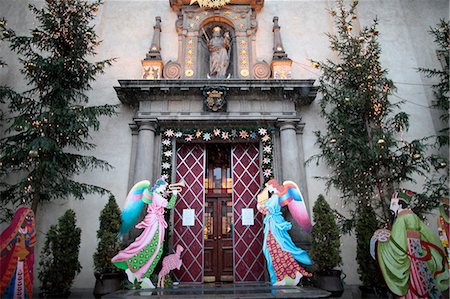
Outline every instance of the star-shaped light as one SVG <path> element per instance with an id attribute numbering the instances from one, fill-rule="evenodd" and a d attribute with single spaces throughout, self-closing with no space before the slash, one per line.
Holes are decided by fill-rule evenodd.
<path id="1" fill-rule="evenodd" d="M 171 145 L 171 141 L 168 139 L 164 139 L 162 142 L 162 144 L 166 146 L 170 146 Z"/>
<path id="2" fill-rule="evenodd" d="M 215 136 L 219 136 L 221 132 L 221 130 L 219 129 L 214 129 L 213 133 L 214 133 Z"/>
<path id="3" fill-rule="evenodd" d="M 238 136 L 237 130 L 234 130 L 234 128 L 231 132 L 231 137 L 233 137 L 233 138 Z"/>
<path id="4" fill-rule="evenodd" d="M 229 133 L 225 131 L 223 132 L 222 133 L 222 139 L 227 140 L 225 139 L 229 139 Z"/>
<path id="5" fill-rule="evenodd" d="M 186 138 L 184 139 L 188 142 L 192 141 L 193 137 L 193 135 L 189 134 L 188 134 Z"/>
<path id="6" fill-rule="evenodd" d="M 272 172 L 272 170 L 270 169 L 265 169 L 264 172 L 264 174 L 263 174 L 266 178 L 270 176 L 271 176 Z"/>
<path id="7" fill-rule="evenodd" d="M 169 169 L 170 168 L 170 164 L 166 162 L 162 164 L 162 168 L 165 169 Z"/>
<path id="8" fill-rule="evenodd" d="M 240 131 L 239 135 L 241 139 L 242 138 L 245 139 L 249 137 L 249 135 L 247 131 L 243 130 L 244 131 Z"/>
<path id="9" fill-rule="evenodd" d="M 255 132 L 252 132 L 250 135 L 251 138 L 254 139 L 258 136 L 257 135 Z"/>
<path id="10" fill-rule="evenodd" d="M 266 135 L 267 133 L 267 129 L 263 128 L 259 128 L 258 133 L 261 135 Z"/>
<path id="11" fill-rule="evenodd" d="M 164 156 L 169 157 L 173 156 L 172 155 L 172 151 L 166 151 L 165 153 L 164 151 Z"/>
<path id="12" fill-rule="evenodd" d="M 263 164 L 270 164 L 271 160 L 270 158 L 264 158 L 263 160 Z"/>
<path id="13" fill-rule="evenodd" d="M 264 152 L 267 153 L 271 153 L 272 151 L 272 150 L 271 146 L 265 146 L 263 149 Z"/>
<path id="14" fill-rule="evenodd" d="M 267 135 L 265 135 L 260 139 L 264 142 L 266 142 L 270 140 L 270 137 Z"/>
<path id="15" fill-rule="evenodd" d="M 183 133 L 180 131 L 179 131 L 175 133 L 175 137 L 178 138 L 182 137 Z"/>
<path id="16" fill-rule="evenodd" d="M 174 135 L 174 131 L 171 129 L 169 129 L 165 131 L 164 135 L 168 137 L 173 137 Z"/>
<path id="17" fill-rule="evenodd" d="M 211 134 L 209 133 L 204 133 L 203 138 L 203 140 L 207 141 L 211 140 Z"/>
<path id="18" fill-rule="evenodd" d="M 203 132 L 201 130 L 197 130 L 195 134 L 196 138 L 200 138 L 202 136 Z"/>

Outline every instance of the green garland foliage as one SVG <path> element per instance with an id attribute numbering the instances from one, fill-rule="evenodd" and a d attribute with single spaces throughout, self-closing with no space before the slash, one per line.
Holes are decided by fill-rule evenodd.
<path id="1" fill-rule="evenodd" d="M 70 209 L 65 212 L 65 214 L 58 219 L 57 225 L 52 225 L 46 235 L 44 246 L 40 256 L 38 278 L 42 283 L 40 290 L 45 297 L 50 296 L 55 296 L 66 297 L 70 295 L 70 290 L 75 276 L 81 272 L 81 266 L 78 259 L 81 239 L 81 229 L 76 226 L 76 216 L 74 211 Z"/>

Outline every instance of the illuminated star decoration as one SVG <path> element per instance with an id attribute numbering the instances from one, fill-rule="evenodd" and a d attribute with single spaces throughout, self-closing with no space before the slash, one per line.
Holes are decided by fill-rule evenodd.
<path id="1" fill-rule="evenodd" d="M 190 2 L 190 6 L 191 5 L 197 2 L 200 7 L 218 8 L 223 6 L 231 2 L 231 0 L 191 0 Z"/>

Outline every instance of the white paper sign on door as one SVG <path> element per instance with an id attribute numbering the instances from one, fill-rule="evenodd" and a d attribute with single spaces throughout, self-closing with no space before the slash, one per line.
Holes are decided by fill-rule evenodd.
<path id="1" fill-rule="evenodd" d="M 242 211 L 242 225 L 246 225 L 251 226 L 249 225 L 254 225 L 254 213 L 252 208 L 243 208 Z"/>
<path id="2" fill-rule="evenodd" d="M 195 216 L 195 210 L 193 209 L 183 209 L 182 220 L 182 225 L 185 226 L 194 226 Z"/>

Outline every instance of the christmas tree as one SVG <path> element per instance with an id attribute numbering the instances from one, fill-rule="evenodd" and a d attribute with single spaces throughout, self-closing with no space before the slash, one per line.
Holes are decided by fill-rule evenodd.
<path id="1" fill-rule="evenodd" d="M 349 9 L 345 7 L 342 0 L 337 0 L 337 9 L 329 11 L 334 18 L 337 31 L 336 35 L 328 34 L 332 49 L 339 56 L 339 61 L 313 62 L 313 66 L 322 70 L 319 89 L 323 97 L 320 99 L 321 114 L 327 122 L 327 130 L 323 132 L 315 132 L 321 153 L 313 157 L 318 163 L 322 160 L 330 166 L 332 174 L 326 178 L 328 187 L 335 186 L 341 191 L 344 204 L 354 204 L 353 214 L 359 205 L 370 205 L 374 208 L 381 226 L 388 226 L 390 222 L 389 202 L 395 186 L 400 186 L 402 182 L 412 181 L 415 174 L 426 175 L 431 168 L 430 159 L 424 155 L 429 146 L 425 138 L 408 141 L 401 137 L 409 129 L 409 116 L 404 112 L 394 113 L 394 109 L 399 109 L 401 103 L 393 104 L 388 100 L 395 88 L 393 82 L 387 78 L 387 70 L 382 68 L 380 61 L 381 50 L 378 40 L 377 20 L 370 26 L 355 32 L 353 25 L 357 17 L 355 11 L 358 1 L 353 1 Z M 425 205 L 421 202 L 416 205 L 425 211 L 434 207 L 432 203 Z"/>
<path id="2" fill-rule="evenodd" d="M 329 11 L 335 22 L 336 34 L 328 34 L 332 50 L 338 55 L 338 61 L 312 62 L 313 66 L 321 70 L 319 92 L 323 95 L 320 100 L 321 114 L 325 120 L 327 129 L 323 132 L 319 131 L 315 132 L 321 153 L 313 157 L 319 163 L 323 160 L 329 167 L 331 174 L 325 178 L 327 186 L 339 189 L 343 202 L 350 212 L 350 217 L 342 220 L 345 228 L 350 229 L 364 224 L 362 217 L 373 210 L 375 214 L 369 227 L 365 227 L 364 234 L 358 233 L 358 251 L 359 273 L 365 286 L 380 286 L 378 279 L 364 279 L 368 272 L 368 261 L 364 254 L 369 252 L 367 237 L 372 235 L 377 227 L 389 227 L 391 220 L 389 206 L 392 192 L 405 182 L 414 182 L 414 175 L 427 176 L 432 169 L 431 157 L 425 155 L 431 146 L 425 138 L 408 141 L 402 137 L 409 127 L 409 115 L 400 110 L 402 102 L 393 104 L 389 99 L 395 89 L 393 82 L 387 77 L 387 70 L 382 67 L 380 61 L 381 49 L 378 39 L 378 19 L 374 20 L 370 26 L 355 30 L 357 1 L 353 1 L 348 9 L 342 0 L 337 0 L 337 9 Z M 415 212 L 424 213 L 437 206 L 439 200 L 422 195 L 416 197 Z M 374 265 L 370 271 L 379 271 Z"/>
<path id="3" fill-rule="evenodd" d="M 108 193 L 103 188 L 74 180 L 74 176 L 96 168 L 107 170 L 112 168 L 107 162 L 81 153 L 93 149 L 95 145 L 87 141 L 90 137 L 90 131 L 99 129 L 99 116 L 114 116 L 116 105 L 90 106 L 86 92 L 91 89 L 91 83 L 97 75 L 103 73 L 105 67 L 111 64 L 111 59 L 95 62 L 90 61 L 96 53 L 95 49 L 99 44 L 92 22 L 100 5 L 99 1 L 89 2 L 83 1 L 68 0 L 64 1 L 47 1 L 42 9 L 30 4 L 29 8 L 34 14 L 38 24 L 31 32 L 31 36 L 19 36 L 3 22 L 2 36 L 9 44 L 11 50 L 17 53 L 23 66 L 21 70 L 29 87 L 25 92 L 17 92 L 3 87 L 0 95 L 8 106 L 7 126 L 7 136 L 1 139 L 1 155 L 0 159 L 2 182 L 7 177 L 11 183 L 2 187 L 0 197 L 3 209 L 12 208 L 21 203 L 30 203 L 35 214 L 39 203 L 72 196 L 81 200 L 88 193 Z"/>

